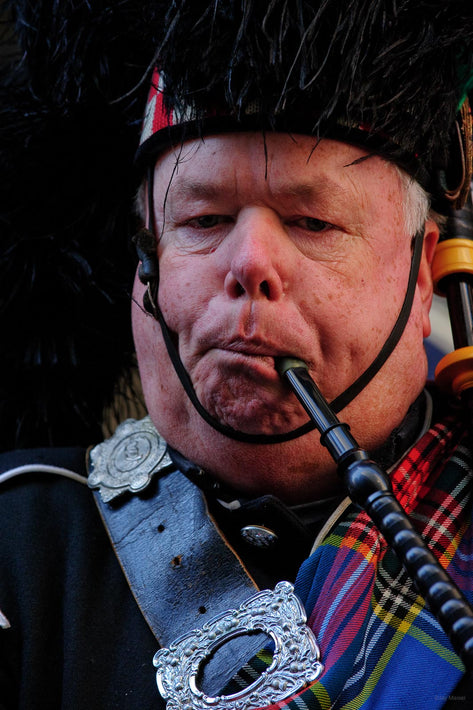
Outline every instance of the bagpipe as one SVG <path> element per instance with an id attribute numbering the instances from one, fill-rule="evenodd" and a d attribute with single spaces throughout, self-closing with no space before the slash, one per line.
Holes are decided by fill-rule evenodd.
<path id="1" fill-rule="evenodd" d="M 308 373 L 307 366 L 300 360 L 285 358 L 278 363 L 279 374 L 286 377 L 297 397 L 321 434 L 321 442 L 329 451 L 337 465 L 351 499 L 365 511 L 398 555 L 408 573 L 438 619 L 467 668 L 473 669 L 473 610 L 417 532 L 393 494 L 388 476 L 359 446 L 351 434 L 348 425 L 341 423 Z M 473 202 L 471 188 L 464 205 L 459 211 L 452 208 L 447 219 L 445 232 L 436 249 L 432 269 L 436 292 L 446 296 L 455 350 L 441 358 L 435 370 L 435 380 L 440 389 L 448 392 L 461 400 L 464 414 L 473 433 Z"/>

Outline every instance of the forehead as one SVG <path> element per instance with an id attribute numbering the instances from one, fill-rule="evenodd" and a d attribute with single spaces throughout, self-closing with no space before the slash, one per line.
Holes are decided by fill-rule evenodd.
<path id="1" fill-rule="evenodd" d="M 170 164 L 178 164 L 181 168 L 191 161 L 223 158 L 235 160 L 242 159 L 253 163 L 264 163 L 266 170 L 274 164 L 296 164 L 302 161 L 313 171 L 337 171 L 344 168 L 350 168 L 365 162 L 369 163 L 370 168 L 374 165 L 383 172 L 391 175 L 396 172 L 392 164 L 375 154 L 370 154 L 361 147 L 332 139 L 317 139 L 306 135 L 279 133 L 242 132 L 208 136 L 201 139 L 192 139 L 163 153 L 156 162 L 156 168 L 159 169 Z"/>
<path id="2" fill-rule="evenodd" d="M 155 172 L 155 188 L 171 198 L 179 199 L 213 197 L 225 191 L 229 194 L 244 193 L 250 196 L 273 195 L 277 197 L 291 197 L 308 200 L 351 200 L 357 202 L 358 209 L 372 208 L 387 203 L 401 207 L 403 191 L 399 173 L 394 166 L 376 155 L 370 155 L 360 147 L 328 139 L 317 140 L 305 135 L 238 133 L 213 136 L 186 142 L 178 148 L 170 150 L 157 160 Z"/>

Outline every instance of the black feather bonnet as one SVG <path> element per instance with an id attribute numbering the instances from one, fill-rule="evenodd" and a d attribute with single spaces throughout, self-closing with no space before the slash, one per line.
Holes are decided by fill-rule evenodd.
<path id="1" fill-rule="evenodd" d="M 358 142 L 384 154 L 413 175 L 436 196 L 457 185 L 462 168 L 456 120 L 473 80 L 473 5 L 467 0 L 269 0 L 226 0 L 203 3 L 195 0 L 181 0 L 167 5 L 155 63 L 161 75 L 160 94 L 172 123 L 181 125 L 151 138 L 139 151 L 140 162 L 153 157 L 165 143 L 182 137 L 248 127 L 306 133 Z"/>
<path id="2" fill-rule="evenodd" d="M 134 230 L 132 169 L 151 72 L 155 65 L 165 80 L 162 97 L 166 117 L 179 116 L 179 124 L 154 132 L 138 151 L 138 167 L 151 162 L 165 145 L 211 131 L 253 128 L 335 136 L 365 143 L 410 170 L 435 194 L 456 189 L 464 169 L 460 151 L 471 137 L 464 124 L 457 139 L 456 121 L 471 86 L 473 71 L 473 4 L 468 0 L 170 0 L 161 3 L 150 0 L 6 0 L 2 6 L 2 45 L 0 87 L 0 167 L 2 172 L 0 282 L 1 341 L 0 416 L 2 431 L 1 447 L 92 443 L 101 438 L 102 409 L 115 398 L 117 383 L 133 364 L 133 347 L 129 323 L 129 296 L 136 261 L 128 247 L 129 234 Z"/>

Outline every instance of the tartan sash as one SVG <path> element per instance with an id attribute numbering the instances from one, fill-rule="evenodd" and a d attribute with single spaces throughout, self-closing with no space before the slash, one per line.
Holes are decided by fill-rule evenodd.
<path id="1" fill-rule="evenodd" d="M 318 641 L 325 670 L 320 679 L 294 697 L 270 706 L 271 710 L 282 708 L 356 710 L 436 710 L 444 705 L 462 676 L 464 667 L 439 624 L 417 592 L 398 559 L 364 512 L 350 504 L 312 555 L 302 566 L 294 588 L 307 609 L 308 622 Z M 471 482 L 473 467 L 470 437 L 458 423 L 446 421 L 432 427 L 406 456 L 392 475 L 394 492 L 419 532 L 470 602 L 473 602 L 473 531 L 471 515 Z M 242 670 L 226 693 L 235 691 L 252 680 L 272 660 L 261 653 Z"/>

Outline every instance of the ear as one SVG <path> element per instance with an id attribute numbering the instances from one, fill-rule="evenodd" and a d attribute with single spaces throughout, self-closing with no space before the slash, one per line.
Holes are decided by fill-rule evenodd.
<path id="1" fill-rule="evenodd" d="M 439 229 L 435 221 L 428 219 L 425 226 L 423 248 L 418 277 L 417 282 L 417 288 L 421 299 L 422 307 L 423 333 L 424 339 L 430 335 L 431 329 L 429 314 L 432 302 L 433 294 L 433 283 L 431 266 L 435 250 L 439 237 Z"/>

